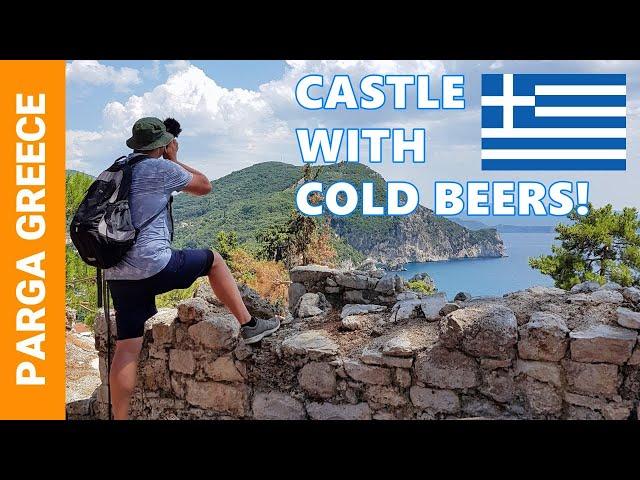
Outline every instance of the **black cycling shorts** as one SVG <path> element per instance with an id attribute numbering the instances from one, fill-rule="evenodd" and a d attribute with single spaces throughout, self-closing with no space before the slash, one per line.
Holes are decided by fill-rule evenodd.
<path id="1" fill-rule="evenodd" d="M 144 336 L 144 323 L 158 312 L 155 303 L 155 296 L 175 289 L 182 289 L 190 287 L 198 277 L 207 275 L 214 261 L 214 253 L 208 249 L 186 249 L 184 250 L 172 250 L 172 254 L 169 262 L 160 272 L 148 278 L 140 280 L 109 280 L 108 283 L 115 310 L 117 329 L 117 338 L 120 340 Z"/>

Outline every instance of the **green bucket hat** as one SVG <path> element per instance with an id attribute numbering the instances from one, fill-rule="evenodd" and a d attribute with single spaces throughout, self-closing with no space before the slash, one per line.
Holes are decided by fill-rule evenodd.
<path id="1" fill-rule="evenodd" d="M 151 150 L 168 145 L 174 138 L 172 134 L 167 132 L 165 125 L 160 119 L 153 117 L 147 117 L 139 119 L 135 122 L 132 128 L 132 137 L 126 140 L 126 145 L 131 149 L 144 151 Z"/>

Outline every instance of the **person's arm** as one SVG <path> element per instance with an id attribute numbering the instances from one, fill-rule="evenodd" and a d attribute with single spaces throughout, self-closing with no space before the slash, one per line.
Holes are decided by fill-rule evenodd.
<path id="1" fill-rule="evenodd" d="M 166 148 L 164 158 L 177 164 L 192 174 L 192 179 L 182 191 L 195 195 L 200 196 L 208 194 L 211 190 L 212 186 L 207 176 L 196 169 L 178 161 L 177 156 L 178 144 L 174 139 Z"/>

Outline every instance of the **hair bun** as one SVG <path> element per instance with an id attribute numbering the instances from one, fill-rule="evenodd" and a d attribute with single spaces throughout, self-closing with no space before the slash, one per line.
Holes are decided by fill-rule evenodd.
<path id="1" fill-rule="evenodd" d="M 163 123 L 164 123 L 165 126 L 167 131 L 173 135 L 174 137 L 178 137 L 182 130 L 179 122 L 173 118 L 170 117 L 165 119 Z"/>

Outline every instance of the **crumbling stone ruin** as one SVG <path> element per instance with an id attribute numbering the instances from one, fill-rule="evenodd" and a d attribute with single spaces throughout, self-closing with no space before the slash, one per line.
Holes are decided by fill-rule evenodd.
<path id="1" fill-rule="evenodd" d="M 585 282 L 568 292 L 557 288 L 535 287 L 496 298 L 472 298 L 466 293 L 449 302 L 444 294 L 424 295 L 406 291 L 400 277 L 382 272 L 343 272 L 319 266 L 296 267 L 291 271 L 290 303 L 292 311 L 285 316 L 280 331 L 251 347 L 239 340 L 239 326 L 206 286 L 201 286 L 193 298 L 180 303 L 177 309 L 164 309 L 147 323 L 137 385 L 130 411 L 133 419 L 364 419 L 437 419 L 460 418 L 523 419 L 638 419 L 640 391 L 640 347 L 637 340 L 640 327 L 640 289 Z M 102 382 L 90 408 L 97 418 L 106 418 L 106 321 L 100 316 L 96 323 L 96 345 L 99 351 Z M 251 311 L 266 314 L 276 311 L 254 294 L 248 302 Z"/>

